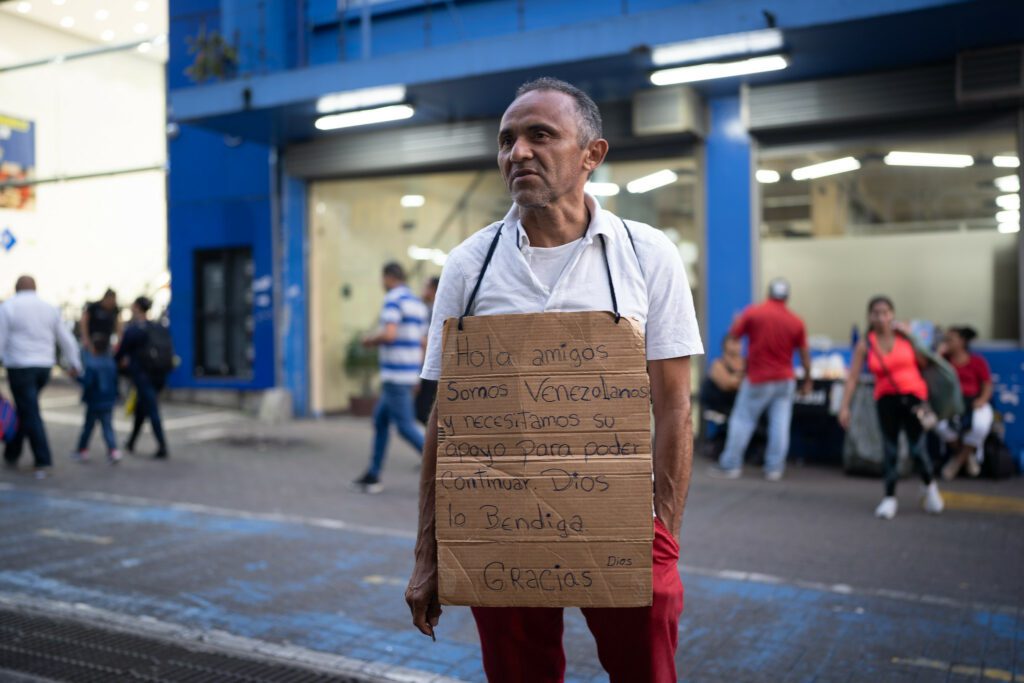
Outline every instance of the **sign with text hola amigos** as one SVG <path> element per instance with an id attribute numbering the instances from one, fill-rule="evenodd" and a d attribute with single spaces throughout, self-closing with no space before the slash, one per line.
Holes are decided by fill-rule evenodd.
<path id="1" fill-rule="evenodd" d="M 447 320 L 443 332 L 442 374 L 438 389 L 438 454 L 436 478 L 436 519 L 441 603 L 480 606 L 526 606 L 629 607 L 650 605 L 653 526 L 650 392 L 642 327 L 635 321 L 602 311 L 465 317 L 460 331 L 457 319 Z"/>

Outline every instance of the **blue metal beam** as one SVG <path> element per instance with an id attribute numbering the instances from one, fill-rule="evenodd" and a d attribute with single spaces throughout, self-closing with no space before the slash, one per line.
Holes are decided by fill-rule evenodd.
<path id="1" fill-rule="evenodd" d="M 170 92 L 170 103 L 176 119 L 185 122 L 234 113 L 247 109 L 265 109 L 311 101 L 326 92 L 354 89 L 385 83 L 420 84 L 558 64 L 626 55 L 641 47 L 764 28 L 764 0 L 725 0 L 690 4 L 634 15 L 578 23 L 560 28 L 517 33 L 368 60 L 331 64 L 208 85 L 175 89 Z M 779 29 L 794 29 L 959 4 L 965 0 L 793 0 L 780 7 L 772 7 Z M 580 16 L 586 16 L 582 2 Z"/>

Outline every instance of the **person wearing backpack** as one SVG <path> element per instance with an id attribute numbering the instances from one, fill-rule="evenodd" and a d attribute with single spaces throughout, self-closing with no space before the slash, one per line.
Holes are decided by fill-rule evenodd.
<path id="1" fill-rule="evenodd" d="M 137 392 L 137 401 L 132 432 L 124 447 L 130 453 L 134 452 L 135 444 L 144 422 L 148 419 L 159 447 L 153 456 L 158 459 L 167 459 L 169 454 L 160 416 L 157 393 L 163 388 L 167 375 L 173 367 L 173 353 L 167 328 L 159 323 L 147 320 L 152 303 L 147 297 L 138 297 L 131 306 L 132 320 L 125 330 L 124 337 L 115 357 L 119 365 L 127 370 Z"/>
<path id="2" fill-rule="evenodd" d="M 869 331 L 855 348 L 845 388 L 839 420 L 844 429 L 849 429 L 851 421 L 851 403 L 865 362 L 875 378 L 874 396 L 884 445 L 885 496 L 875 511 L 875 517 L 892 520 L 897 512 L 896 488 L 898 480 L 898 440 L 900 431 L 905 432 L 912 459 L 917 459 L 924 488 L 922 502 L 925 511 L 932 514 L 942 513 L 944 502 L 934 479 L 930 461 L 925 454 L 922 437 L 925 430 L 921 422 L 922 408 L 928 401 L 928 386 L 920 371 L 917 353 L 911 341 L 897 331 L 894 325 L 894 305 L 887 296 L 872 297 L 868 305 Z"/>

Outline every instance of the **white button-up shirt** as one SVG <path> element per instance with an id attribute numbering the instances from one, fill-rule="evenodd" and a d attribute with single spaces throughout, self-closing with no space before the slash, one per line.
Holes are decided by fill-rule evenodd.
<path id="1" fill-rule="evenodd" d="M 514 204 L 502 222 L 493 224 L 472 235 L 450 253 L 442 273 L 435 300 L 422 378 L 436 380 L 440 378 L 444 320 L 462 316 L 498 227 L 502 233 L 491 262 L 485 274 L 471 314 L 476 315 L 614 310 L 600 236 L 605 236 L 607 256 L 620 314 L 639 320 L 645 327 L 647 360 L 657 360 L 703 353 L 690 287 L 678 249 L 663 232 L 648 225 L 632 221 L 628 223 L 635 250 L 620 218 L 601 208 L 593 196 L 585 196 L 592 219 L 580 245 L 552 289 L 548 289 L 533 273 L 521 250 L 530 245 L 519 219 L 519 208 Z"/>
<path id="2" fill-rule="evenodd" d="M 0 305 L 0 357 L 6 368 L 51 367 L 56 364 L 56 347 L 58 343 L 67 363 L 77 371 L 81 371 L 80 349 L 61 319 L 58 309 L 40 299 L 34 291 L 20 291 Z"/>

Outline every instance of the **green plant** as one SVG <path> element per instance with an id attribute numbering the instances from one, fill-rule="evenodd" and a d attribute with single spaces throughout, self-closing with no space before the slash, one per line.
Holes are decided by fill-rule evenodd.
<path id="1" fill-rule="evenodd" d="M 376 373 L 379 366 L 377 350 L 375 347 L 366 347 L 362 345 L 363 333 L 356 333 L 347 344 L 344 368 L 347 376 L 359 382 L 361 396 L 368 397 L 372 395 L 372 379 Z"/>
<path id="2" fill-rule="evenodd" d="M 209 79 L 221 79 L 230 78 L 235 75 L 238 64 L 238 57 L 237 50 L 220 33 L 215 31 L 207 32 L 205 22 L 200 26 L 199 33 L 194 37 L 186 37 L 189 54 L 196 55 L 193 64 L 184 71 L 195 83 L 202 83 Z"/>

